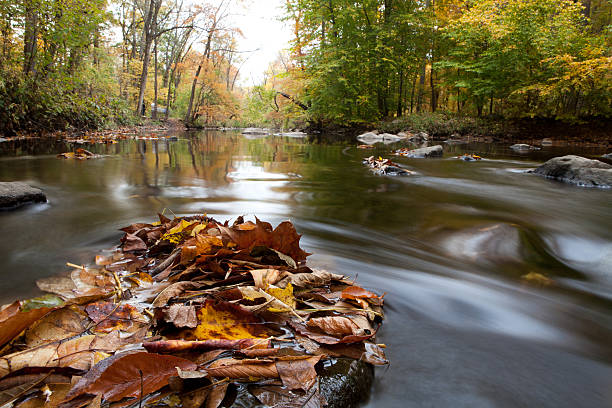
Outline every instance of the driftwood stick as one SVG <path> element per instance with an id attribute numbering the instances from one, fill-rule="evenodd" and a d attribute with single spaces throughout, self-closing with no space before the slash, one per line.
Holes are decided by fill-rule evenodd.
<path id="1" fill-rule="evenodd" d="M 152 277 L 160 273 L 170 266 L 180 254 L 181 252 L 180 248 L 177 248 L 161 263 L 153 269 L 154 270 L 150 273 Z"/>

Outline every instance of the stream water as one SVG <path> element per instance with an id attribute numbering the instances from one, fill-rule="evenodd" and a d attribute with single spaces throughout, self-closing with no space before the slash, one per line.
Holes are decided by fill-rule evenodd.
<path id="1" fill-rule="evenodd" d="M 401 143 L 369 150 L 356 149 L 354 140 L 331 142 L 283 137 L 249 138 L 233 132 L 174 133 L 178 140 L 130 140 L 111 145 L 83 146 L 105 157 L 89 161 L 61 160 L 55 154 L 73 149 L 67 143 L 43 140 L 0 143 L 0 181 L 24 181 L 45 190 L 49 201 L 0 214 L 0 303 L 37 294 L 34 280 L 64 271 L 66 262 L 89 263 L 99 250 L 116 245 L 121 235 L 117 228 L 139 221 L 153 221 L 156 212 L 187 214 L 204 212 L 221 221 L 245 214 L 275 223 L 289 218 L 303 235 L 302 246 L 312 254 L 308 264 L 356 277 L 359 285 L 385 293 L 387 320 L 377 339 L 386 344 L 390 367 L 378 369 L 368 407 L 612 407 L 612 191 L 570 186 L 524 173 L 550 157 L 571 153 L 589 156 L 607 153 L 598 148 L 550 147 L 520 155 L 504 145 L 477 143 L 445 146 L 444 159 L 395 159 L 418 174 L 404 178 L 375 176 L 360 161 L 368 155 L 388 156 L 392 148 L 406 146 Z M 555 283 L 545 288 L 526 284 L 520 278 L 531 271 L 550 277 Z M 486 160 L 465 163 L 452 157 L 465 152 L 481 154 Z"/>

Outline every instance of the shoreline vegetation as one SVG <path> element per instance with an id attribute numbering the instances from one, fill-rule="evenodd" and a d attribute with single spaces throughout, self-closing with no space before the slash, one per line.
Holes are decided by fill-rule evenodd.
<path id="1" fill-rule="evenodd" d="M 318 2 L 290 0 L 283 2 L 283 18 L 294 31 L 290 50 L 281 52 L 258 82 L 242 87 L 240 69 L 250 54 L 239 47 L 240 29 L 229 18 L 238 6 L 236 0 L 204 2 L 188 9 L 179 0 L 114 0 L 110 2 L 75 0 L 67 4 L 50 0 L 0 1 L 0 136 L 8 137 L 20 134 L 105 129 L 143 124 L 143 120 L 182 121 L 188 128 L 233 127 L 295 128 L 329 132 L 341 129 L 376 129 L 389 132 L 412 130 L 443 136 L 515 137 L 527 132 L 570 132 L 572 137 L 607 138 L 612 114 L 612 3 L 602 0 L 490 0 L 427 2 L 381 0 L 363 3 L 335 0 L 322 8 Z"/>

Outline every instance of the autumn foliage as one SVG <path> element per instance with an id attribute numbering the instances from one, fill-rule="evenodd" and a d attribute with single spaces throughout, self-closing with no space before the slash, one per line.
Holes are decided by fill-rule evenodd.
<path id="1" fill-rule="evenodd" d="M 57 406 L 68 408 L 106 404 L 154 406 L 171 401 L 177 406 L 187 407 L 200 406 L 216 407 L 231 396 L 226 394 L 229 384 L 249 384 L 248 391 L 263 404 L 273 397 L 284 406 L 300 406 L 305 399 L 312 407 L 326 404 L 320 392 L 317 368 L 322 360 L 343 356 L 375 364 L 387 364 L 382 347 L 373 341 L 383 317 L 383 298 L 340 275 L 306 267 L 307 253 L 299 246 L 300 236 L 289 221 L 275 227 L 258 219 L 245 222 L 241 217 L 231 225 L 219 223 L 205 215 L 170 219 L 160 215 L 159 222 L 135 224 L 126 227 L 119 247 L 96 256 L 95 265 L 74 267 L 68 276 L 40 280 L 37 285 L 49 294 L 41 297 L 4 306 L 0 311 L 0 404 L 11 403 L 16 407 Z"/>

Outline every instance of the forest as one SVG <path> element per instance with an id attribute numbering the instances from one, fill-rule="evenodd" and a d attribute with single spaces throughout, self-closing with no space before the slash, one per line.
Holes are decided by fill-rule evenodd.
<path id="1" fill-rule="evenodd" d="M 241 1 L 185 2 L 181 0 L 0 0 L 0 133 L 10 135 L 23 131 L 45 131 L 111 127 L 141 123 L 144 116 L 153 120 L 179 119 L 191 126 L 242 126 L 303 127 L 310 123 L 352 125 L 437 113 L 445 117 L 542 118 L 574 122 L 609 119 L 612 113 L 612 2 L 605 0 L 367 0 L 359 2 L 340 0 L 285 0 L 282 17 L 293 33 L 292 49 L 281 52 L 258 84 L 239 86 L 240 67 L 248 57 L 238 45 L 243 32 L 229 18 Z"/>

